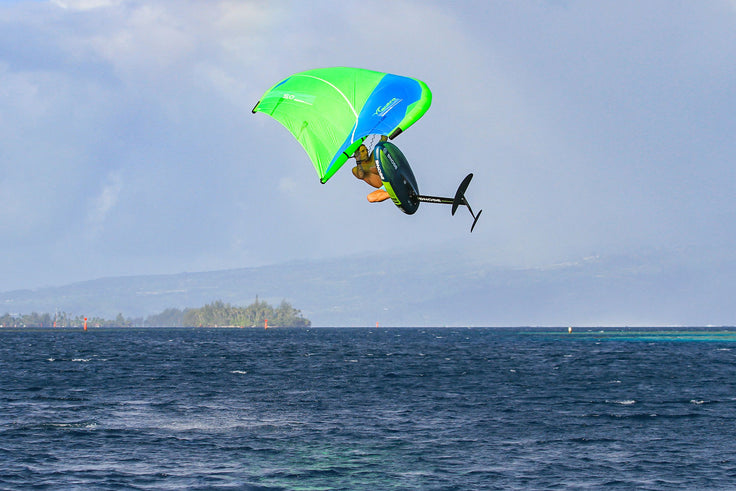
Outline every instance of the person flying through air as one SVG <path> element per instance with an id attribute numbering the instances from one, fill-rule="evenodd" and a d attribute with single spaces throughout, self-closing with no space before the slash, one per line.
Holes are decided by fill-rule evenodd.
<path id="1" fill-rule="evenodd" d="M 322 184 L 327 183 L 351 157 L 357 159 L 352 172 L 356 178 L 363 180 L 373 188 L 367 197 L 369 202 L 385 201 L 389 198 L 404 214 L 413 215 L 421 202 L 451 205 L 453 216 L 459 206 L 466 207 L 473 218 L 472 231 L 481 212 L 474 213 L 464 196 L 473 174 L 468 174 L 457 189 L 453 198 L 420 195 L 415 177 L 403 153 L 384 136 L 374 148 L 373 141 L 380 135 L 398 136 L 421 119 L 431 105 L 432 95 L 426 83 L 415 78 L 352 67 L 325 67 L 295 73 L 280 81 L 267 90 L 252 109 L 253 113 L 264 113 L 282 124 L 304 148 Z M 348 149 L 354 152 L 352 157 Z"/>
<path id="2" fill-rule="evenodd" d="M 355 151 L 354 157 L 356 160 L 356 165 L 352 170 L 354 176 L 359 179 L 363 180 L 373 187 L 378 188 L 367 195 L 368 201 L 372 203 L 384 201 L 390 197 L 389 193 L 382 188 L 383 184 L 375 163 L 365 145 L 361 144 L 359 148 Z M 388 137 L 382 136 L 380 141 L 386 141 Z"/>

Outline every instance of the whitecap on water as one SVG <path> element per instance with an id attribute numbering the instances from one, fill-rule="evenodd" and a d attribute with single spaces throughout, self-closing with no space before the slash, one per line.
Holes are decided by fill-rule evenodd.
<path id="1" fill-rule="evenodd" d="M 78 422 L 52 423 L 47 423 L 43 426 L 50 428 L 73 429 L 93 429 L 97 427 L 97 423 L 92 421 L 82 421 Z"/>

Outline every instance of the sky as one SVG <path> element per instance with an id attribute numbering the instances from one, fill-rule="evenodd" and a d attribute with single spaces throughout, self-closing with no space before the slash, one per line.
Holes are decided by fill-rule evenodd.
<path id="1" fill-rule="evenodd" d="M 539 264 L 595 254 L 615 254 L 646 249 L 731 250 L 736 236 L 736 1 L 461 1 L 228 1 L 19 0 L 0 2 L 0 269 L 0 291 L 56 285 L 109 276 L 207 271 L 343 256 L 444 248 L 484 255 L 489 263 L 509 266 Z M 348 165 L 323 186 L 301 146 L 275 120 L 250 110 L 269 87 L 292 73 L 326 66 L 356 66 L 425 80 L 434 95 L 431 109 L 395 142 L 410 161 L 422 193 L 450 196 L 468 171 L 476 174 L 466 196 L 475 210 L 484 210 L 473 234 L 467 212 L 451 217 L 448 206 L 423 204 L 414 216 L 403 215 L 390 201 L 369 205 L 364 196 L 373 189 L 351 175 Z"/>

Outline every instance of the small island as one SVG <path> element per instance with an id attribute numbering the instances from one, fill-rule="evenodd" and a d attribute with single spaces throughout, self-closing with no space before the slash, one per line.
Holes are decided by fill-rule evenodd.
<path id="1" fill-rule="evenodd" d="M 26 327 L 30 328 L 59 327 L 80 327 L 87 325 L 94 327 L 266 327 L 311 327 L 311 321 L 303 317 L 300 311 L 284 300 L 277 308 L 256 298 L 255 302 L 246 307 L 235 306 L 219 300 L 199 308 L 169 308 L 160 313 L 143 318 L 125 318 L 121 312 L 115 319 L 108 319 L 69 314 L 65 312 L 49 313 L 13 314 L 7 313 L 0 317 L 0 327 Z"/>

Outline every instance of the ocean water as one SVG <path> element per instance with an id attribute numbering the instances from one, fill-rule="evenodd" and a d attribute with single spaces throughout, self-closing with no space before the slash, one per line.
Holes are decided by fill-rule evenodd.
<path id="1" fill-rule="evenodd" d="M 250 489 L 257 490 L 368 489 L 736 489 L 736 331 L 635 331 L 546 329 L 365 329 L 137 329 L 0 331 L 0 489 Z"/>

